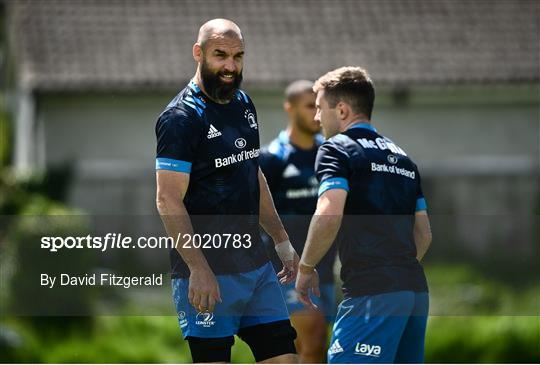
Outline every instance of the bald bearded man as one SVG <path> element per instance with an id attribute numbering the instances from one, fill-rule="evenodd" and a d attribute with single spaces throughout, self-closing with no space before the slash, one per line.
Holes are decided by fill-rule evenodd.
<path id="1" fill-rule="evenodd" d="M 282 363 L 297 362 L 294 340 L 297 335 L 290 323 L 289 317 L 278 282 L 291 283 L 295 279 L 299 259 L 277 214 L 265 179 L 259 167 L 259 136 L 256 110 L 249 96 L 239 88 L 242 80 L 244 45 L 242 33 L 237 25 L 227 19 L 213 19 L 202 26 L 192 52 L 198 68 L 190 83 L 168 105 L 158 119 L 156 127 L 157 147 L 156 166 L 157 188 L 157 207 L 169 236 L 183 239 L 178 246 L 170 250 L 173 296 L 183 337 L 188 341 L 194 362 L 229 362 L 235 333 L 249 345 L 257 362 Z M 276 274 L 260 241 L 259 223 L 272 238 L 284 269 Z"/>

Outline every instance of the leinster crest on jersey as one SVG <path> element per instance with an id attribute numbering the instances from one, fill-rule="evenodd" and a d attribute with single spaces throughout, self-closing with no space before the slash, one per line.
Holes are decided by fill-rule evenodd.
<path id="1" fill-rule="evenodd" d="M 253 112 L 252 112 L 248 109 L 246 109 L 244 115 L 248 122 L 250 127 L 256 130 L 258 129 L 256 118 Z"/>

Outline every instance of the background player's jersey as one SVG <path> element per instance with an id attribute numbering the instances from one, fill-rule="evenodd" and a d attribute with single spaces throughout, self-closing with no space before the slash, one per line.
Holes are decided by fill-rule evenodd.
<path id="1" fill-rule="evenodd" d="M 258 225 L 259 203 L 258 161 L 259 151 L 259 137 L 256 110 L 249 97 L 242 91 L 238 91 L 232 101 L 227 104 L 218 104 L 209 99 L 192 80 L 169 104 L 159 117 L 156 125 L 157 147 L 156 169 L 162 169 L 190 173 L 190 182 L 183 202 L 190 216 L 195 232 L 202 234 L 220 234 L 221 238 L 215 238 L 206 245 L 206 238 L 202 240 L 202 250 L 215 274 L 226 274 L 250 271 L 262 265 L 268 258 L 260 241 Z M 187 277 L 190 273 L 176 249 L 171 249 L 170 254 L 173 277 Z M 225 244 L 225 234 L 241 234 L 241 248 L 233 247 L 233 237 Z M 245 248 L 249 242 L 251 247 Z"/>
<path id="2" fill-rule="evenodd" d="M 326 141 L 319 150 L 316 163 L 317 177 L 320 181 L 319 196 L 329 189 L 338 188 L 348 190 L 341 229 L 338 236 L 339 254 L 342 264 L 341 276 L 344 283 L 343 288 L 345 296 L 357 296 L 404 290 L 427 291 L 427 286 L 423 270 L 416 258 L 416 249 L 413 232 L 415 219 L 415 211 L 427 209 L 421 188 L 420 176 L 416 166 L 403 150 L 386 137 L 382 136 L 369 124 L 360 123 Z"/>
<path id="3" fill-rule="evenodd" d="M 291 143 L 286 132 L 282 131 L 277 138 L 266 147 L 262 149 L 260 160 L 260 166 L 266 178 L 277 210 L 293 245 L 299 256 L 303 250 L 311 218 L 316 209 L 318 185 L 314 168 L 317 151 L 323 140 L 322 136 L 317 136 L 315 146 L 311 149 L 307 150 L 299 148 Z M 322 283 L 328 283 L 333 282 L 333 267 L 337 249 L 333 246 L 319 264 L 317 268 Z M 276 270 L 280 271 L 283 266 L 273 248 L 273 242 L 268 242 L 268 250 Z"/>

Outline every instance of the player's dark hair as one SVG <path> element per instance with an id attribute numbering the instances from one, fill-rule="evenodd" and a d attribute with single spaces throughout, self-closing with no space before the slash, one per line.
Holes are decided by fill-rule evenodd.
<path id="1" fill-rule="evenodd" d="M 366 70 L 359 67 L 352 67 L 342 67 L 329 72 L 318 79 L 315 83 L 313 89 L 316 93 L 321 90 L 325 91 L 325 98 L 331 108 L 334 108 L 338 102 L 342 101 L 349 104 L 354 113 L 364 114 L 369 120 L 371 118 L 375 97 L 375 93 L 373 84 Z"/>
<path id="2" fill-rule="evenodd" d="M 313 93 L 313 88 L 314 82 L 307 80 L 298 80 L 291 83 L 286 87 L 285 92 L 285 100 L 291 103 L 295 102 L 297 98 L 301 95 L 305 93 Z"/>

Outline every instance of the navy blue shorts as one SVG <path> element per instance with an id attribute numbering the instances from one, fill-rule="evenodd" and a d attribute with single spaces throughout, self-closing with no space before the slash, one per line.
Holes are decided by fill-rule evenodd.
<path id="1" fill-rule="evenodd" d="M 249 272 L 227 275 L 217 275 L 216 278 L 218 282 L 223 303 L 217 303 L 213 312 L 199 312 L 188 302 L 188 293 L 189 279 L 172 279 L 173 297 L 180 327 L 184 338 L 189 336 L 205 338 L 215 338 L 231 336 L 237 334 L 239 329 L 267 323 L 289 319 L 289 316 L 276 274 L 270 262 L 257 269 Z"/>
<path id="2" fill-rule="evenodd" d="M 428 292 L 399 291 L 388 293 L 348 298 L 342 301 L 339 306 L 328 353 L 328 363 L 422 363 L 424 359 L 424 343 L 429 304 Z"/>

